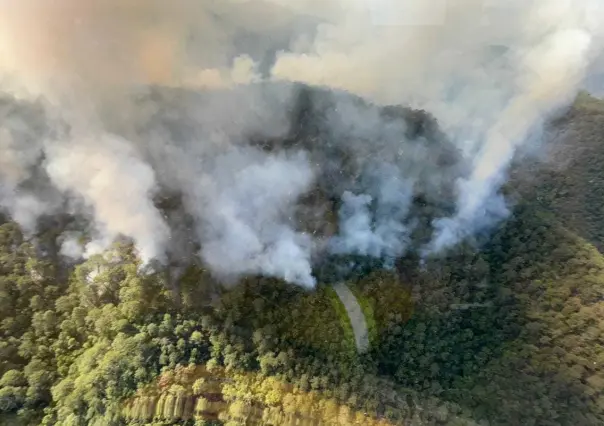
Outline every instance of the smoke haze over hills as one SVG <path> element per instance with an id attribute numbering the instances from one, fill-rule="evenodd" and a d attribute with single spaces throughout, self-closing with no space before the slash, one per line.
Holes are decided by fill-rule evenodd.
<path id="1" fill-rule="evenodd" d="M 103 250 L 119 235 L 133 239 L 143 260 L 165 261 L 180 250 L 183 232 L 155 201 L 165 193 L 180 193 L 184 212 L 193 219 L 192 233 L 200 248 L 199 256 L 217 276 L 227 279 L 254 273 L 274 276 L 308 287 L 313 287 L 312 259 L 325 252 L 374 256 L 388 263 L 412 248 L 426 255 L 437 253 L 497 223 L 509 213 L 499 190 L 505 181 L 509 164 L 522 148 L 540 138 L 540 131 L 547 120 L 571 103 L 581 86 L 601 74 L 604 8 L 599 0 L 450 1 L 444 2 L 407 1 L 399 10 L 392 1 L 296 0 L 147 1 L 139 0 L 57 0 L 53 2 L 6 0 L 0 19 L 0 86 L 4 93 L 0 102 L 0 206 L 31 233 L 39 216 L 65 211 L 89 218 L 86 243 L 80 248 L 78 237 L 65 238 L 63 253 L 85 257 Z M 409 238 L 419 220 L 412 207 L 414 197 L 454 203 L 434 218 L 432 240 L 415 248 Z M 321 222 L 331 203 L 338 208 L 339 233 L 312 232 L 306 225 L 315 214 Z M 386 105 L 403 105 L 427 111 L 438 121 L 438 130 L 428 118 L 415 120 L 402 110 L 380 108 Z M 318 193 L 321 202 L 305 203 L 302 199 Z M 426 127 L 414 132 L 417 122 Z M 322 87 L 311 90 L 300 84 Z"/>

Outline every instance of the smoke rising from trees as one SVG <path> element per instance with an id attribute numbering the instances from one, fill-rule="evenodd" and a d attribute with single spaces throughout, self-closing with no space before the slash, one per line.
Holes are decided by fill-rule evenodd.
<path id="1" fill-rule="evenodd" d="M 182 251 L 184 235 L 199 243 L 198 255 L 217 276 L 227 279 L 249 274 L 262 274 L 313 287 L 312 261 L 324 253 L 372 255 L 390 262 L 413 248 L 427 255 L 439 252 L 496 223 L 510 213 L 500 192 L 511 161 L 553 115 L 570 103 L 584 82 L 600 74 L 604 8 L 599 0 L 462 0 L 437 3 L 411 0 L 405 2 L 354 0 L 233 0 L 213 1 L 105 0 L 9 1 L 0 17 L 0 197 L 0 207 L 32 233 L 40 216 L 62 212 L 88 217 L 90 225 L 81 251 L 75 238 L 64 236 L 63 253 L 88 256 L 107 248 L 118 235 L 133 239 L 143 261 L 169 259 Z M 453 211 L 443 210 L 434 218 L 432 239 L 420 247 L 412 247 L 411 235 L 419 219 L 412 205 L 417 196 L 435 203 L 453 197 Z M 402 105 L 427 111 L 437 119 L 439 144 L 413 129 L 413 120 L 403 120 L 397 109 L 385 105 Z M 172 220 L 157 200 L 172 192 L 181 195 L 180 206 L 194 225 Z M 337 208 L 337 233 L 308 229 L 311 221 L 326 222 L 325 212 Z M 311 94 L 297 83 L 323 87 Z M 456 161 L 440 161 L 444 148 Z"/>

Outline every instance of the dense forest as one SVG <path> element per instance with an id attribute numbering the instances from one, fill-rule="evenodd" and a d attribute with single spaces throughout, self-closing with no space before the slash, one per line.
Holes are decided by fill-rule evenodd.
<path id="1" fill-rule="evenodd" d="M 165 269 L 143 270 L 129 242 L 117 242 L 112 249 L 76 265 L 56 257 L 57 226 L 48 226 L 34 238 L 27 238 L 16 224 L 4 217 L 0 230 L 0 425 L 60 425 L 64 426 L 145 424 L 162 425 L 315 424 L 336 425 L 598 425 L 604 423 L 604 258 L 601 253 L 604 231 L 601 216 L 600 130 L 604 124 L 604 108 L 597 101 L 583 97 L 558 125 L 565 128 L 575 154 L 563 169 L 555 170 L 546 163 L 534 166 L 542 178 L 532 180 L 518 173 L 506 189 L 516 202 L 511 217 L 482 240 L 460 246 L 421 265 L 412 253 L 388 270 L 366 267 L 346 277 L 346 284 L 359 302 L 369 330 L 370 347 L 358 354 L 349 317 L 334 291 L 328 264 L 316 289 L 306 290 L 272 278 L 250 277 L 234 286 L 222 287 L 200 262 L 194 262 L 175 280 Z M 571 150 L 561 142 L 558 154 Z"/>

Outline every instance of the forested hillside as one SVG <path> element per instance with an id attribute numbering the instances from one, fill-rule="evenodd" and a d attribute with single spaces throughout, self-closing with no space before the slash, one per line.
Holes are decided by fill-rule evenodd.
<path id="1" fill-rule="evenodd" d="M 305 404 L 305 392 L 316 392 L 332 404 L 395 424 L 467 424 L 484 419 L 494 424 L 600 424 L 604 416 L 602 394 L 604 352 L 601 346 L 604 284 L 604 260 L 594 247 L 561 227 L 551 215 L 541 213 L 534 205 L 523 205 L 480 253 L 466 248 L 417 272 L 414 315 L 398 307 L 385 317 L 383 308 L 398 290 L 388 286 L 388 273 L 360 283 L 378 313 L 379 342 L 368 355 L 358 358 L 345 337 L 345 329 L 324 288 L 310 293 L 275 281 L 251 280 L 224 293 L 220 303 L 208 307 L 208 297 L 200 293 L 204 281 L 182 286 L 178 307 L 161 274 L 141 275 L 127 245 L 106 256 L 92 259 L 76 268 L 65 281 L 62 270 L 39 257 L 12 222 L 2 225 L 2 360 L 1 399 L 3 415 L 12 424 L 39 424 L 56 425 L 119 424 L 148 420 L 149 415 L 124 410 L 136 390 L 154 384 L 161 372 L 182 371 L 182 367 L 206 365 L 210 375 L 192 375 L 193 381 L 211 377 L 212 370 L 232 381 L 229 389 L 221 391 L 221 400 L 276 408 L 271 415 L 232 407 L 216 418 L 236 424 L 243 419 L 285 415 L 295 408 L 287 408 L 286 394 L 300 395 L 298 404 Z M 351 414 L 338 424 L 368 424 Z M 156 424 L 170 424 L 180 416 L 168 417 L 162 411 Z M 202 270 L 190 270 L 189 280 L 205 280 Z M 200 424 L 213 418 L 200 415 L 187 421 Z M 255 386 L 268 390 L 266 380 L 278 390 L 257 391 Z M 175 388 L 175 395 L 195 395 Z"/>
<path id="2" fill-rule="evenodd" d="M 601 207 L 604 200 L 604 177 L 602 173 L 602 162 L 604 158 L 602 143 L 604 132 L 604 102 L 583 92 L 578 97 L 571 109 L 563 116 L 554 122 L 548 134 L 550 138 L 544 149 L 546 153 L 545 161 L 537 161 L 533 167 L 521 167 L 518 172 L 519 178 L 515 185 L 525 198 L 535 198 L 545 210 L 553 212 L 562 224 L 603 250 L 604 246 L 604 224 Z"/>
<path id="3" fill-rule="evenodd" d="M 57 255 L 56 239 L 69 219 L 49 220 L 34 237 L 26 237 L 17 225 L 4 217 L 0 230 L 0 424 L 64 426 L 145 424 L 164 425 L 255 424 L 396 425 L 599 425 L 604 423 L 604 261 L 601 252 L 603 237 L 600 158 L 604 159 L 602 102 L 581 97 L 573 109 L 556 124 L 564 132 L 552 155 L 566 156 L 569 161 L 535 165 L 533 177 L 518 173 L 507 188 L 515 203 L 510 218 L 482 239 L 421 262 L 413 251 L 389 267 L 356 257 L 344 258 L 357 266 L 340 273 L 342 259 L 326 258 L 317 266 L 318 286 L 310 291 L 276 279 L 249 277 L 234 285 L 223 287 L 199 261 L 162 267 L 141 265 L 130 242 L 117 242 L 112 249 L 76 265 Z M 351 320 L 331 284 L 342 281 L 356 298 L 366 323 L 370 344 L 366 353 L 358 354 Z M 415 209 L 447 208 L 418 197 Z M 413 237 L 422 240 L 425 224 L 419 224 Z M 409 110 L 392 110 L 390 114 L 409 114 Z M 419 113 L 416 123 L 428 125 Z M 303 138 L 313 138 L 308 128 Z"/>
<path id="4" fill-rule="evenodd" d="M 223 294 L 219 304 L 207 307 L 208 296 L 200 293 L 204 286 L 202 270 L 190 270 L 189 277 L 196 276 L 195 286 L 181 285 L 178 305 L 165 284 L 163 274 L 140 275 L 129 247 L 121 246 L 104 256 L 92 259 L 77 267 L 67 282 L 60 282 L 60 272 L 47 263 L 34 260 L 35 254 L 13 223 L 1 227 L 3 242 L 3 299 L 2 408 L 5 415 L 17 413 L 22 424 L 122 424 L 125 399 L 154 380 L 161 372 L 189 365 L 206 365 L 209 372 L 223 368 L 234 380 L 245 371 L 260 373 L 264 378 L 277 377 L 285 387 L 290 382 L 300 392 L 316 391 L 338 404 L 349 404 L 352 410 L 362 410 L 377 419 L 387 417 L 394 421 L 418 416 L 428 419 L 435 415 L 430 412 L 419 414 L 414 404 L 425 404 L 415 393 L 411 407 L 397 403 L 402 397 L 394 390 L 387 391 L 370 360 L 359 359 L 345 333 L 344 326 L 326 287 L 311 292 L 270 280 L 250 280 Z M 391 317 L 386 319 L 387 309 L 378 317 L 382 328 L 401 320 L 406 311 L 391 311 Z M 242 403 L 249 403 L 263 396 L 246 393 Z M 444 418 L 456 415 L 444 408 Z M 270 405 L 278 404 L 281 400 L 275 396 Z M 231 397 L 242 397 L 233 389 Z"/>
<path id="5" fill-rule="evenodd" d="M 604 101 L 581 91 L 604 86 L 604 0 L 365 0 L 0 0 L 0 426 L 603 426 L 604 417 Z"/>

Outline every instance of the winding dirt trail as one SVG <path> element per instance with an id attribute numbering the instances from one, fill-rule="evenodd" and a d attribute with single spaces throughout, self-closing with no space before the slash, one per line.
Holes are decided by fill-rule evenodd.
<path id="1" fill-rule="evenodd" d="M 358 353 L 362 353 L 367 351 L 369 347 L 369 335 L 366 320 L 362 310 L 355 296 L 345 284 L 341 283 L 336 283 L 333 288 L 346 310 L 352 326 L 355 338 L 355 341 Z"/>

